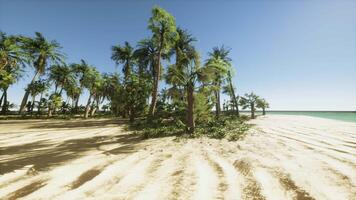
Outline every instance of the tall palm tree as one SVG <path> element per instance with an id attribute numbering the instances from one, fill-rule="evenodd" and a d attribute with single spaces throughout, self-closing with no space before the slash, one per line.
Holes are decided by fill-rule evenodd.
<path id="1" fill-rule="evenodd" d="M 235 91 L 235 89 L 232 83 L 232 78 L 231 71 L 230 69 L 227 73 L 227 77 L 228 87 L 229 88 L 228 95 L 229 93 L 234 109 L 235 107 L 236 116 L 239 117 L 239 113 L 238 100 L 238 96 L 236 96 Z"/>
<path id="2" fill-rule="evenodd" d="M 208 54 L 210 58 L 207 60 L 206 65 L 215 68 L 215 78 L 213 82 L 214 86 L 215 86 L 214 90 L 215 96 L 215 103 L 216 117 L 218 118 L 220 115 L 221 111 L 220 94 L 221 86 L 231 68 L 231 60 L 228 56 L 230 50 L 223 46 L 219 47 L 214 47 L 212 52 L 209 52 Z"/>
<path id="3" fill-rule="evenodd" d="M 15 82 L 19 80 L 22 74 L 26 62 L 28 62 L 28 56 L 21 46 L 21 39 L 20 41 L 21 36 L 7 36 L 4 32 L 0 32 L 0 89 L 3 92 L 0 99 L 0 105 L 2 108 L 2 112 L 4 115 L 7 110 L 8 105 L 7 98 L 7 91 L 10 85 L 14 84 Z"/>
<path id="4" fill-rule="evenodd" d="M 175 42 L 178 38 L 178 34 L 176 30 L 175 18 L 163 9 L 159 7 L 154 7 L 152 10 L 152 15 L 150 19 L 149 18 L 149 23 L 148 28 L 152 31 L 153 35 L 152 39 L 157 46 L 158 47 L 157 58 L 155 59 L 155 63 L 153 72 L 154 72 L 153 82 L 152 99 L 149 111 L 149 115 L 151 119 L 155 115 L 158 93 L 159 82 L 161 74 L 161 70 L 162 68 L 161 63 L 162 55 L 166 53 L 171 49 Z"/>
<path id="5" fill-rule="evenodd" d="M 61 47 L 56 41 L 50 41 L 46 40 L 42 34 L 38 32 L 35 33 L 35 38 L 23 38 L 24 47 L 29 54 L 33 62 L 33 66 L 35 69 L 35 73 L 31 81 L 31 83 L 35 82 L 40 75 L 44 73 L 48 64 L 53 63 L 63 63 L 64 58 L 64 54 L 60 51 Z M 25 106 L 29 96 L 29 92 L 26 90 L 20 106 L 20 113 L 23 113 L 25 109 Z"/>
<path id="6" fill-rule="evenodd" d="M 74 112 L 78 112 L 79 106 L 78 108 L 79 99 L 84 87 L 84 81 L 85 81 L 88 74 L 91 66 L 88 65 L 87 62 L 82 59 L 81 58 L 81 62 L 78 64 L 71 64 L 70 67 L 74 73 L 75 78 L 78 79 L 78 84 L 79 86 L 77 92 L 76 90 L 77 95 L 76 93 L 75 103 Z"/>
<path id="7" fill-rule="evenodd" d="M 263 112 L 263 115 L 267 114 L 265 112 L 266 107 L 267 108 L 269 108 L 269 104 L 264 98 L 260 98 L 257 100 L 257 104 L 256 106 L 257 108 L 261 108 Z"/>
<path id="8" fill-rule="evenodd" d="M 122 70 L 124 74 L 124 81 L 127 82 L 129 77 L 132 72 L 133 68 L 133 64 L 134 66 L 136 62 L 134 54 L 134 50 L 132 46 L 126 41 L 124 45 L 124 46 L 117 45 L 112 47 L 112 54 L 111 59 L 115 61 L 117 65 L 118 64 L 123 64 Z"/>
<path id="9" fill-rule="evenodd" d="M 137 61 L 138 69 L 138 73 L 140 80 L 138 81 L 140 81 L 147 76 L 153 77 L 155 73 L 154 72 L 154 66 L 156 62 L 155 61 L 157 57 L 157 53 L 158 53 L 157 47 L 152 39 L 144 39 L 140 41 L 139 41 L 137 45 L 137 49 L 135 50 L 134 55 Z"/>
<path id="10" fill-rule="evenodd" d="M 240 104 L 242 105 L 243 109 L 250 108 L 251 114 L 251 118 L 254 119 L 255 117 L 255 110 L 256 104 L 259 98 L 258 96 L 251 92 L 252 93 L 248 94 L 247 93 L 242 97 L 240 99 Z"/>
<path id="11" fill-rule="evenodd" d="M 200 65 L 200 57 L 198 53 L 195 49 L 192 43 L 196 40 L 186 31 L 178 29 L 179 37 L 175 45 L 176 63 L 172 65 L 170 65 L 167 71 L 166 79 L 168 84 L 172 85 L 172 88 L 170 89 L 171 93 L 178 93 L 183 95 L 186 102 L 186 125 L 188 133 L 193 134 L 195 129 L 195 119 L 194 115 L 195 105 L 195 91 L 197 86 L 197 82 L 208 81 L 207 67 L 203 68 Z M 183 92 L 182 94 L 181 91 L 175 92 L 171 90 L 182 90 Z"/>
<path id="12" fill-rule="evenodd" d="M 91 107 L 92 99 L 96 97 L 96 96 L 99 92 L 102 84 L 103 82 L 101 75 L 94 67 L 89 67 L 89 68 L 85 75 L 83 80 L 82 81 L 83 86 L 89 91 L 89 95 L 88 100 L 86 105 L 85 110 L 84 118 L 88 118 Z"/>

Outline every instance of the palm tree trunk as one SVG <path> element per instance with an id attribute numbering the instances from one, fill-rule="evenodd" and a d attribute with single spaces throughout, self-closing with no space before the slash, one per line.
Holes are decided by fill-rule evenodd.
<path id="1" fill-rule="evenodd" d="M 3 100 L 5 93 L 5 89 L 4 92 L 3 92 L 1 97 L 0 100 L 0 108 L 2 105 Z"/>
<path id="2" fill-rule="evenodd" d="M 262 111 L 263 109 L 263 115 L 267 114 L 265 112 L 265 108 L 263 106 Z"/>
<path id="3" fill-rule="evenodd" d="M 90 94 L 85 108 L 85 112 L 84 117 L 85 119 L 88 118 L 90 109 L 90 106 L 92 94 Z"/>
<path id="4" fill-rule="evenodd" d="M 94 117 L 95 113 L 98 108 L 99 104 L 99 99 L 96 99 L 94 103 L 93 101 L 93 104 L 90 114 L 91 117 Z"/>
<path id="5" fill-rule="evenodd" d="M 251 119 L 255 119 L 255 110 L 254 103 L 251 103 L 250 108 L 251 106 Z"/>
<path id="6" fill-rule="evenodd" d="M 153 85 L 152 95 L 152 99 L 149 111 L 149 114 L 150 118 L 154 117 L 156 108 L 158 93 L 158 87 L 161 70 L 161 59 L 162 51 L 164 40 L 164 34 L 165 33 L 161 32 L 160 37 L 160 44 L 158 53 L 157 62 L 155 69 L 154 86 Z"/>
<path id="7" fill-rule="evenodd" d="M 40 97 L 39 103 L 37 111 L 38 115 L 41 115 L 42 108 L 41 101 L 43 97 L 43 92 L 42 94 L 41 92 Z"/>
<path id="8" fill-rule="evenodd" d="M 219 90 L 215 92 L 216 100 L 216 106 L 215 104 L 216 110 L 216 118 L 219 118 L 221 112 L 220 101 L 220 90 Z M 220 88 L 220 85 L 219 86 Z"/>
<path id="9" fill-rule="evenodd" d="M 236 109 L 236 113 L 237 117 L 239 117 L 239 113 L 238 104 L 236 96 L 232 83 L 231 77 L 231 73 L 229 70 L 228 74 L 228 78 L 231 91 L 232 95 L 231 93 L 232 97 L 233 103 Z"/>
<path id="10" fill-rule="evenodd" d="M 194 89 L 192 85 L 188 85 L 187 92 L 187 125 L 188 133 L 190 134 L 194 134 L 195 127 L 194 112 Z"/>
<path id="11" fill-rule="evenodd" d="M 79 95 L 75 100 L 75 110 L 74 108 L 75 113 L 78 113 L 79 107 L 78 109 L 79 99 Z"/>
<path id="12" fill-rule="evenodd" d="M 29 92 L 26 88 L 25 93 L 20 106 L 19 114 L 21 114 L 25 111 L 25 107 L 28 100 L 29 94 Z M 31 84 L 35 82 L 40 74 L 41 73 L 37 70 L 31 82 Z"/>
<path id="13" fill-rule="evenodd" d="M 33 115 L 33 111 L 35 104 L 35 96 L 32 96 L 32 100 L 31 111 L 31 117 Z"/>
<path id="14" fill-rule="evenodd" d="M 3 102 L 2 109 L 1 111 L 3 115 L 5 115 L 8 109 L 7 96 L 7 91 L 8 87 L 4 89 L 3 97 L 1 98 L 3 98 Z"/>

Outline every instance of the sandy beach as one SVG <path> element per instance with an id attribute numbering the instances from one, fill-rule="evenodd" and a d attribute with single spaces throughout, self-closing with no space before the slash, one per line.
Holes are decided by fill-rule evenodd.
<path id="1" fill-rule="evenodd" d="M 280 200 L 295 199 L 301 200 L 316 199 L 356 199 L 356 123 L 302 116 L 270 115 L 250 121 L 254 126 L 242 141 L 233 142 L 205 138 L 193 139 L 176 139 L 172 137 L 142 140 L 132 133 L 125 131 L 122 123 L 115 120 L 104 120 L 38 121 L 32 120 L 0 121 L 0 199 L 170 199 L 263 199 Z"/>

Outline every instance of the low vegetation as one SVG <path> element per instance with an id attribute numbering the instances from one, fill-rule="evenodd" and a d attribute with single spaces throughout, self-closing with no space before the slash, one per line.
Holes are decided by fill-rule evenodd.
<path id="1" fill-rule="evenodd" d="M 25 68 L 32 67 L 34 74 L 32 80 L 27 86 L 17 113 L 22 117 L 52 118 L 95 117 L 99 111 L 102 116 L 111 115 L 129 119 L 132 128 L 140 132 L 145 138 L 175 135 L 188 135 L 192 137 L 204 135 L 214 138 L 226 138 L 230 140 L 235 140 L 241 138 L 249 127 L 240 113 L 239 107 L 251 109 L 251 119 L 255 118 L 255 111 L 257 107 L 263 109 L 263 115 L 269 103 L 252 93 L 239 98 L 232 80 L 233 74 L 232 60 L 229 56 L 231 50 L 224 46 L 214 47 L 205 61 L 201 61 L 200 54 L 193 44 L 196 40 L 187 30 L 176 26 L 175 18 L 162 8 L 154 7 L 148 23 L 148 28 L 152 33 L 150 37 L 141 40 L 134 46 L 128 42 L 112 46 L 112 53 L 111 58 L 120 68 L 123 73 L 102 73 L 84 60 L 74 63 L 65 63 L 66 57 L 57 41 L 48 41 L 41 33 L 36 32 L 34 38 L 20 35 L 7 35 L 1 31 L 0 40 L 0 89 L 2 93 L 0 101 L 1 112 L 4 116 L 17 107 L 10 103 L 7 97 L 8 88 L 19 80 L 25 74 Z M 222 91 L 230 97 L 229 101 L 223 103 L 223 112 L 221 108 L 221 96 Z M 84 90 L 89 94 L 85 105 L 79 105 L 79 99 L 83 98 Z M 166 83 L 165 88 L 160 91 L 162 79 Z"/>

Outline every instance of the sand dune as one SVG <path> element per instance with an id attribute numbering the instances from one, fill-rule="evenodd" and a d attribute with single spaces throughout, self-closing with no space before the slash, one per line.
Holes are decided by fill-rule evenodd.
<path id="1" fill-rule="evenodd" d="M 300 200 L 321 199 L 356 199 L 356 123 L 352 123 L 302 116 L 292 116 L 274 115 L 259 118 L 250 122 L 256 125 L 243 141 L 233 142 L 203 138 L 195 139 L 176 139 L 172 137 L 144 140 L 124 130 L 122 123 L 116 120 L 32 121 L 0 121 L 0 199 L 185 199 L 268 199 L 277 200 L 296 199 Z"/>

